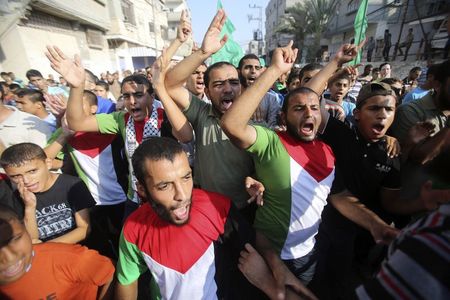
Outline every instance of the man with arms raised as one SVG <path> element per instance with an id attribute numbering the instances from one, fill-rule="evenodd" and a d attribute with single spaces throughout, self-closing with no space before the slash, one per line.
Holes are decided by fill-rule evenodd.
<path id="1" fill-rule="evenodd" d="M 180 62 L 172 69 L 167 74 L 166 86 L 169 93 L 178 106 L 184 113 L 194 129 L 196 140 L 196 159 L 194 164 L 195 176 L 195 182 L 203 189 L 221 193 L 231 198 L 239 210 L 247 206 L 247 195 L 244 184 L 245 177 L 253 173 L 253 164 L 249 155 L 236 147 L 230 142 L 227 136 L 222 130 L 219 123 L 223 113 L 229 109 L 235 99 L 241 92 L 241 87 L 237 70 L 233 65 L 227 62 L 221 62 L 211 65 L 206 71 L 204 78 L 205 92 L 213 104 L 208 104 L 191 94 L 182 86 L 187 78 L 211 55 L 218 51 L 226 42 L 226 36 L 220 39 L 220 33 L 226 18 L 224 11 L 219 9 L 205 35 L 201 48 Z"/>

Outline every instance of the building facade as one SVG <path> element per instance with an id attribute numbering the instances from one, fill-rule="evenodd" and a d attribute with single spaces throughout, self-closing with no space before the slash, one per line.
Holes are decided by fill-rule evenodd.
<path id="1" fill-rule="evenodd" d="M 69 55 L 80 54 L 84 66 L 98 75 L 102 72 L 108 71 L 112 72 L 119 71 L 141 69 L 151 64 L 169 41 L 167 15 L 167 8 L 164 0 L 80 0 L 76 1 L 54 0 L 2 0 L 0 11 L 0 67 L 2 71 L 14 71 L 19 78 L 24 78 L 27 70 L 32 68 L 40 70 L 44 75 L 55 74 L 44 54 L 46 45 L 56 45 Z"/>

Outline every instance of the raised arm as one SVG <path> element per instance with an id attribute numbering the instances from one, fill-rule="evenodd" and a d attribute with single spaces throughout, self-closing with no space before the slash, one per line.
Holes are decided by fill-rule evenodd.
<path id="1" fill-rule="evenodd" d="M 365 40 L 358 45 L 346 44 L 342 45 L 336 54 L 330 62 L 317 74 L 309 81 L 304 85 L 307 87 L 315 91 L 320 96 L 323 92 L 326 84 L 338 68 L 339 68 L 344 64 L 354 59 L 365 43 Z"/>
<path id="2" fill-rule="evenodd" d="M 190 94 L 183 86 L 188 77 L 210 56 L 216 52 L 226 43 L 227 39 L 226 35 L 220 38 L 220 33 L 227 17 L 222 9 L 217 12 L 217 13 L 211 23 L 205 35 L 201 48 L 190 55 L 177 64 L 174 68 L 169 71 L 166 77 L 166 85 L 168 93 L 179 107 L 183 110 L 189 106 L 190 100 Z"/>
<path id="3" fill-rule="evenodd" d="M 248 88 L 236 99 L 230 109 L 225 113 L 221 119 L 221 127 L 236 146 L 240 148 L 245 149 L 252 145 L 256 140 L 256 129 L 252 126 L 248 125 L 248 122 L 259 105 L 263 97 L 280 75 L 290 70 L 296 58 L 298 50 L 292 48 L 292 41 L 285 47 L 276 49 L 272 58 L 272 63 L 268 69 Z"/>
<path id="4" fill-rule="evenodd" d="M 48 46 L 47 49 L 49 51 L 45 53 L 51 64 L 51 67 L 62 76 L 69 84 L 71 88 L 67 107 L 66 116 L 69 128 L 75 131 L 79 131 L 98 132 L 98 127 L 96 117 L 92 115 L 86 116 L 83 111 L 83 96 L 85 77 L 85 71 L 81 64 L 80 57 L 76 54 L 73 60 L 69 59 L 58 47 L 52 47 Z"/>
<path id="5" fill-rule="evenodd" d="M 157 60 L 152 69 L 153 85 L 159 98 L 162 102 L 167 116 L 172 126 L 172 132 L 175 137 L 180 141 L 185 143 L 191 141 L 193 138 L 193 131 L 191 126 L 184 115 L 174 102 L 170 96 L 169 96 L 165 87 L 165 79 L 166 73 L 169 68 L 171 56 L 168 55 L 166 50 L 163 50 L 162 54 Z"/>

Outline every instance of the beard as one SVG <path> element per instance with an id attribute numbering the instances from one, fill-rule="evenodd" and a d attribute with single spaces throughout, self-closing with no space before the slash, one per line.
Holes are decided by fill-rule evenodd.
<path id="1" fill-rule="evenodd" d="M 178 226 L 182 226 L 190 221 L 190 213 L 192 206 L 192 195 L 190 199 L 189 198 L 190 203 L 189 207 L 188 218 L 182 223 L 176 223 L 171 216 L 170 211 L 171 213 L 171 209 L 175 209 L 176 207 L 167 208 L 154 200 L 153 199 L 148 191 L 146 187 L 145 186 L 146 199 L 145 199 L 150 205 L 155 212 L 160 218 L 169 223 Z"/>
<path id="2" fill-rule="evenodd" d="M 314 140 L 316 135 L 316 134 L 310 137 L 303 136 L 298 133 L 298 131 L 297 127 L 294 126 L 288 122 L 286 122 L 286 129 L 289 134 L 290 135 L 296 139 L 306 142 L 310 142 Z"/>

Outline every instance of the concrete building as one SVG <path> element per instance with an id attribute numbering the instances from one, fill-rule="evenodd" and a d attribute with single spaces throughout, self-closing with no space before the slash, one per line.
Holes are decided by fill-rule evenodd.
<path id="1" fill-rule="evenodd" d="M 177 29 L 181 15 L 182 10 L 187 10 L 189 17 L 190 13 L 189 8 L 187 4 L 186 0 L 166 0 L 165 5 L 167 9 L 168 33 L 168 38 L 170 41 L 176 38 L 177 33 Z M 178 50 L 175 55 L 180 59 L 190 55 L 192 51 L 193 44 L 193 40 L 191 39 L 183 44 Z"/>
<path id="2" fill-rule="evenodd" d="M 0 0 L 0 70 L 5 71 L 13 71 L 20 78 L 25 79 L 25 72 L 31 68 L 40 70 L 44 76 L 55 73 L 51 68 L 44 54 L 46 45 L 56 45 L 69 55 L 80 54 L 84 66 L 98 75 L 105 71 L 115 71 L 132 70 L 142 68 L 152 63 L 168 41 L 168 27 L 165 0 L 80 0 L 76 1 L 54 0 Z"/>
<path id="3" fill-rule="evenodd" d="M 277 31 L 283 23 L 284 19 L 282 18 L 287 15 L 286 13 L 286 9 L 293 6 L 297 3 L 304 1 L 302 0 L 270 0 L 266 7 L 265 12 L 265 32 L 266 30 L 265 38 L 265 42 L 266 52 L 270 58 L 273 50 L 281 45 L 285 45 L 294 37 L 291 35 L 277 32 Z"/>
<path id="4" fill-rule="evenodd" d="M 373 60 L 378 61 L 383 60 L 382 56 L 384 32 L 387 28 L 391 34 L 391 40 L 392 46 L 390 50 L 390 60 L 392 60 L 397 42 L 403 42 L 410 28 L 413 30 L 414 37 L 414 41 L 409 51 L 408 60 L 414 60 L 420 58 L 425 50 L 425 35 L 430 44 L 435 40 L 440 27 L 446 18 L 449 7 L 449 2 L 445 0 L 430 0 L 426 1 L 400 0 L 370 0 L 367 11 L 368 25 L 366 33 L 366 37 L 373 37 L 376 41 L 376 48 L 373 55 Z M 361 0 L 342 0 L 335 16 L 330 22 L 328 29 L 324 34 L 325 39 L 323 44 L 327 44 L 330 55 L 334 54 L 340 45 L 350 42 L 354 37 L 354 19 L 360 4 Z M 363 62 L 367 54 L 364 50 Z M 446 41 L 447 35 L 441 39 Z M 399 55 L 397 52 L 397 60 Z"/>

